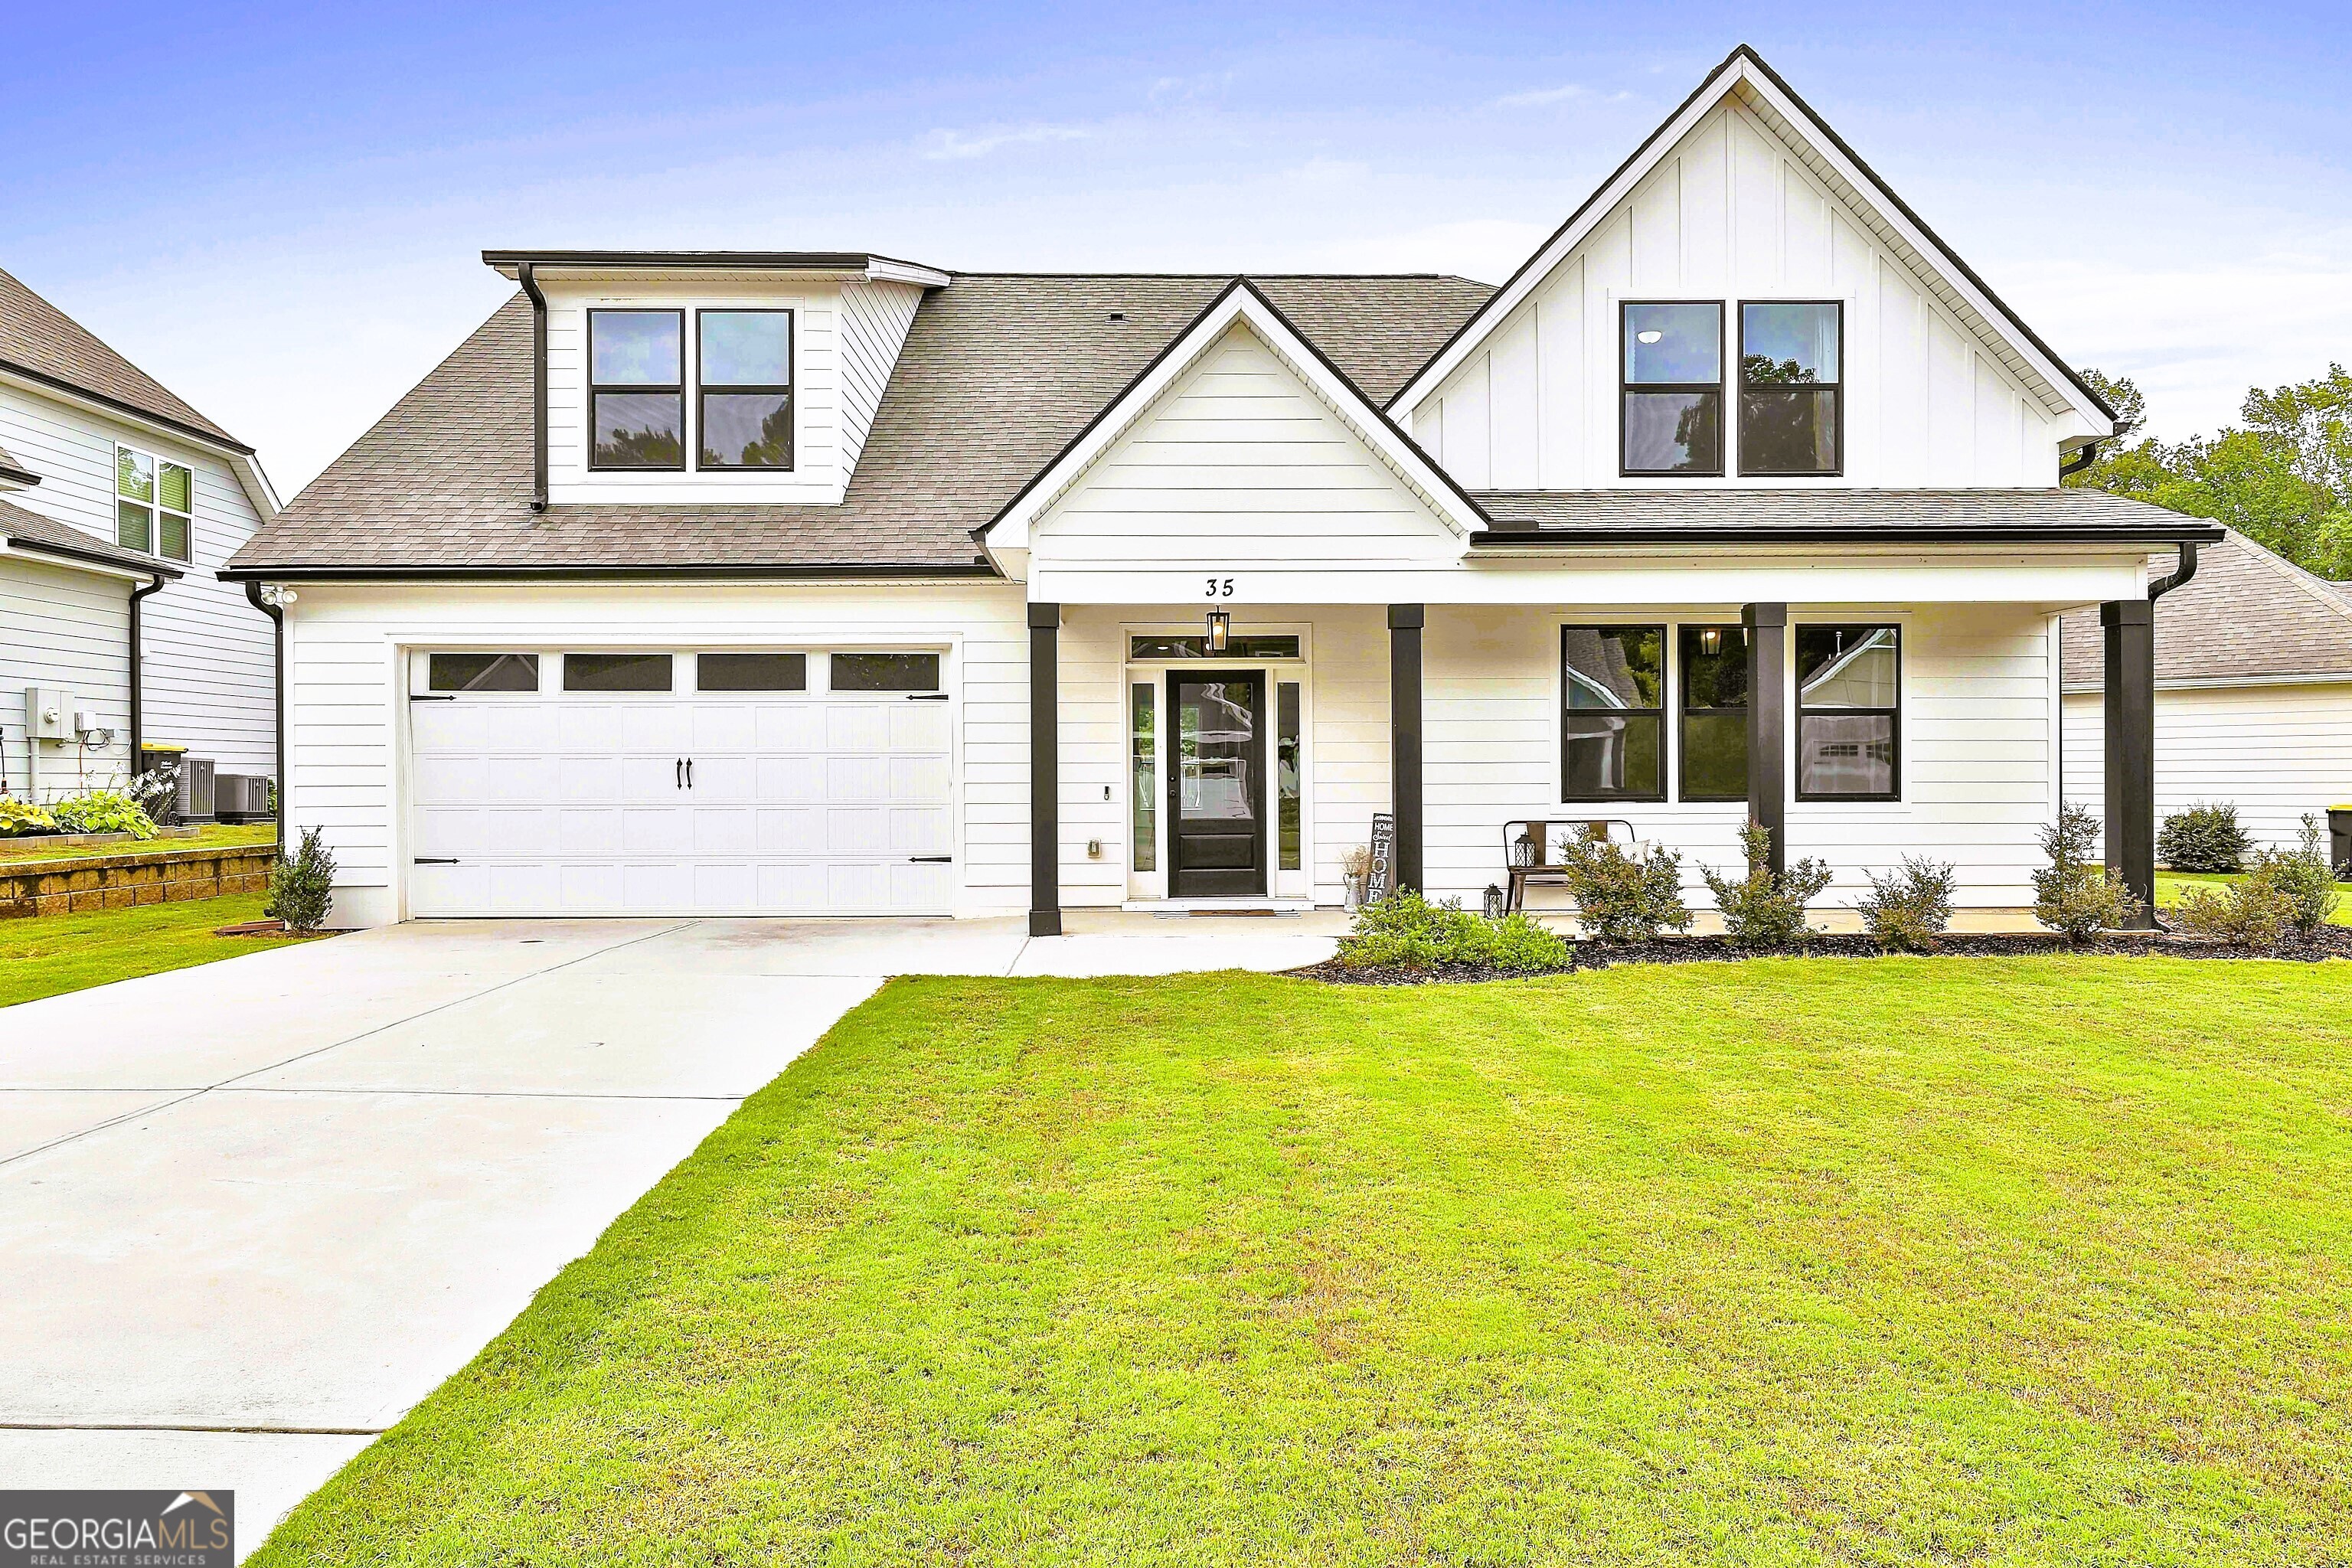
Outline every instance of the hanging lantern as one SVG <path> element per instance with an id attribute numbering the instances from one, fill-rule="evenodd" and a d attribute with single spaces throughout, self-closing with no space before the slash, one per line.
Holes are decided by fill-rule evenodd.
<path id="1" fill-rule="evenodd" d="M 1213 610 L 1207 613 L 1205 644 L 1207 652 L 1213 655 L 1223 655 L 1228 650 L 1230 637 L 1230 613 L 1223 610 Z"/>

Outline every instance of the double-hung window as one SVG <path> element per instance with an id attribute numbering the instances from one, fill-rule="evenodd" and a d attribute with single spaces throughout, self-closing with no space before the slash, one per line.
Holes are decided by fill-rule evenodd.
<path id="1" fill-rule="evenodd" d="M 672 310 L 591 310 L 589 315 L 592 444 L 590 467 L 596 469 L 677 470 L 685 468 L 683 312 Z"/>
<path id="2" fill-rule="evenodd" d="M 1842 305 L 1837 302 L 1748 302 L 1740 305 L 1740 387 L 1738 466 L 1741 476 L 1834 476 L 1842 472 Z"/>
<path id="3" fill-rule="evenodd" d="M 119 445 L 116 455 L 118 542 L 122 547 L 185 563 L 192 560 L 193 532 L 193 477 L 191 468 Z"/>
<path id="4" fill-rule="evenodd" d="M 793 460 L 792 391 L 792 312 L 784 310 L 704 310 L 697 312 L 698 466 L 702 468 L 792 468 Z"/>
<path id="5" fill-rule="evenodd" d="M 1570 626 L 1562 628 L 1562 797 L 1563 801 L 1661 800 L 1664 798 L 1663 726 L 1665 629 L 1658 626 Z"/>
<path id="6" fill-rule="evenodd" d="M 1800 625 L 1795 632 L 1798 697 L 1798 792 L 1800 798 L 1846 799 L 1894 799 L 1899 796 L 1900 699 L 1900 630 L 1895 626 Z"/>
<path id="7" fill-rule="evenodd" d="M 1626 475 L 1720 476 L 1723 472 L 1723 304 L 1707 302 L 1625 302 L 1622 307 L 1622 472 Z"/>
<path id="8" fill-rule="evenodd" d="M 1739 625 L 1685 625 L 1680 627 L 1681 742 L 1680 795 L 1685 801 L 1744 801 L 1748 795 L 1748 633 Z"/>

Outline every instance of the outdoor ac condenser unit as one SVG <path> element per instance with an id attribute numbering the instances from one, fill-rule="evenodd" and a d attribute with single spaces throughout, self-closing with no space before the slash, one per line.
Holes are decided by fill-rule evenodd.
<path id="1" fill-rule="evenodd" d="M 213 820 L 215 815 L 215 762 L 212 759 L 184 757 L 180 763 L 178 793 L 175 813 L 183 822 Z"/>
<path id="2" fill-rule="evenodd" d="M 215 816 L 225 823 L 263 819 L 269 816 L 269 780 L 262 775 L 219 773 L 214 780 Z"/>

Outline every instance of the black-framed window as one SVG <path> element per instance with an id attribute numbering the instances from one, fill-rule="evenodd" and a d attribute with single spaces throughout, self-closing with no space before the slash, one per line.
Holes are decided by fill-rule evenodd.
<path id="1" fill-rule="evenodd" d="M 588 312 L 592 442 L 589 465 L 593 469 L 680 470 L 686 467 L 683 357 L 684 312 L 678 310 L 592 310 Z"/>
<path id="2" fill-rule="evenodd" d="M 1301 658 L 1301 638 L 1296 635 L 1231 635 L 1223 652 L 1212 652 L 1204 634 L 1131 635 L 1129 658 L 1139 661 L 1209 658 L 1236 661 L 1294 659 Z"/>
<path id="3" fill-rule="evenodd" d="M 430 654 L 427 658 L 427 689 L 434 692 L 537 692 L 540 689 L 540 658 L 533 653 L 455 652 Z"/>
<path id="4" fill-rule="evenodd" d="M 1664 687 L 1665 628 L 1661 626 L 1570 626 L 1562 627 L 1562 797 L 1563 801 L 1664 800 L 1664 780 L 1662 708 Z"/>
<path id="5" fill-rule="evenodd" d="M 696 689 L 706 692 L 794 692 L 806 690 L 806 654 L 796 652 L 753 652 L 746 653 L 702 653 L 696 656 Z"/>
<path id="6" fill-rule="evenodd" d="M 1740 382 L 1738 467 L 1741 476 L 1835 476 L 1842 472 L 1843 304 L 1838 301 L 1743 301 L 1740 306 Z"/>
<path id="7" fill-rule="evenodd" d="M 1621 308 L 1621 471 L 1625 475 L 1720 476 L 1723 472 L 1723 304 L 1718 301 L 1625 301 Z"/>
<path id="8" fill-rule="evenodd" d="M 1748 632 L 1740 625 L 1690 625 L 1679 627 L 1680 722 L 1680 798 L 1687 802 L 1747 800 L 1749 787 L 1748 731 L 1749 699 Z"/>
<path id="9" fill-rule="evenodd" d="M 697 310 L 698 468 L 715 469 L 792 469 L 793 463 L 792 383 L 793 317 L 792 310 L 776 309 L 708 309 Z"/>
<path id="10" fill-rule="evenodd" d="M 1901 638 L 1899 626 L 1884 625 L 1801 625 L 1795 628 L 1798 699 L 1798 796 L 1810 799 L 1898 799 L 1900 793 Z"/>
<path id="11" fill-rule="evenodd" d="M 940 656 L 936 653 L 834 653 L 829 658 L 830 689 L 835 691 L 896 691 L 928 692 L 940 689 Z"/>
<path id="12" fill-rule="evenodd" d="M 673 689 L 674 661 L 671 653 L 566 653 L 562 658 L 563 689 L 572 692 L 668 692 Z"/>

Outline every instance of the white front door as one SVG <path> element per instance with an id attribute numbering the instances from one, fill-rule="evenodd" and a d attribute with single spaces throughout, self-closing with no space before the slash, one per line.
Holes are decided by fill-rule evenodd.
<path id="1" fill-rule="evenodd" d="M 408 907 L 414 916 L 705 914 L 941 914 L 952 906 L 952 717 L 938 678 L 938 655 L 853 657 L 895 664 L 895 689 L 835 689 L 826 673 L 834 657 L 822 650 L 775 657 L 801 660 L 807 679 L 798 689 L 699 690 L 697 654 L 667 655 L 674 671 L 668 690 L 567 690 L 561 652 L 509 654 L 504 689 L 462 682 L 487 655 L 454 655 L 436 691 L 427 654 L 412 659 Z"/>

